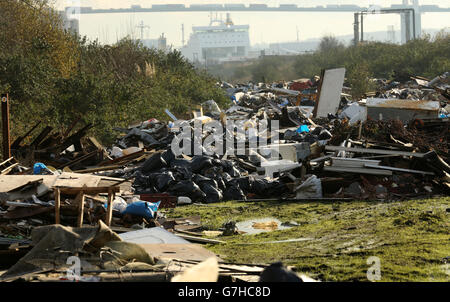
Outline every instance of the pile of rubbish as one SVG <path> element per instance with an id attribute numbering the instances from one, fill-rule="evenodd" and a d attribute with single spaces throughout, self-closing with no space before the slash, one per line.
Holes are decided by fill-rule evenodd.
<path id="1" fill-rule="evenodd" d="M 232 85 L 228 83 L 219 83 L 234 103 L 226 110 L 221 110 L 213 100 L 202 104 L 202 113 L 193 112 L 194 119 L 180 121 L 171 114 L 169 133 L 159 136 L 157 148 L 165 144 L 165 149 L 153 155 L 135 172 L 134 188 L 139 192 L 148 194 L 166 192 L 175 196 L 186 196 L 194 202 L 216 202 L 230 200 L 260 200 L 264 198 L 291 199 L 325 198 L 398 199 L 444 194 L 449 190 L 448 166 L 449 160 L 448 146 L 449 78 L 447 73 L 430 81 L 423 78 L 414 77 L 407 83 L 379 80 L 380 88 L 373 96 L 357 101 L 351 101 L 350 95 L 341 91 L 350 90 L 343 86 L 345 69 L 325 70 L 321 81 L 316 77 L 310 80 L 303 79 L 287 83 Z M 182 133 L 176 124 L 193 128 L 191 141 L 195 141 L 195 122 L 205 125 L 214 121 L 220 121 L 223 129 L 201 129 L 198 141 L 200 145 L 210 138 L 232 138 L 232 147 L 246 149 L 242 155 L 214 152 L 213 148 L 202 150 L 201 155 L 173 155 L 169 141 Z M 265 122 L 271 123 L 277 121 L 280 128 L 274 131 L 259 131 Z M 225 121 L 241 125 L 242 129 L 236 129 L 231 133 L 226 127 Z M 274 150 L 280 154 L 276 159 L 268 158 L 267 151 Z M 268 141 L 263 148 L 254 148 L 255 144 L 263 141 Z M 409 182 L 415 184 L 402 190 Z M 136 132 L 135 127 L 127 133 Z M 123 147 L 134 147 L 135 143 Z"/>
<path id="2" fill-rule="evenodd" d="M 174 223 L 166 219 L 160 209 L 195 203 L 213 203 L 230 200 L 259 201 L 270 199 L 293 201 L 316 200 L 401 200 L 446 195 L 450 188 L 449 121 L 450 78 L 448 72 L 431 80 L 412 76 L 410 81 L 402 83 L 374 78 L 379 88 L 358 101 L 351 98 L 351 89 L 345 86 L 345 68 L 323 70 L 321 76 L 280 83 L 238 84 L 218 83 L 230 99 L 230 106 L 223 110 L 211 99 L 192 111 L 191 120 L 179 119 L 166 108 L 169 121 L 160 121 L 154 118 L 118 131 L 122 134 L 109 149 L 87 134 L 92 125 L 87 125 L 72 133 L 78 120 L 65 131 L 57 132 L 46 126 L 35 138 L 30 136 L 38 125 L 11 144 L 11 157 L 0 163 L 0 247 L 16 246 L 15 250 L 7 248 L 9 253 L 20 256 L 32 246 L 39 246 L 32 232 L 52 224 L 70 225 L 83 228 L 104 222 L 108 232 L 128 233 L 137 230 L 156 228 L 174 230 Z M 76 249 L 84 250 L 85 244 L 77 241 Z M 97 235 L 83 235 L 90 240 Z"/>
<path id="3" fill-rule="evenodd" d="M 2 188 L 3 202 L 19 201 L 36 205 L 37 201 L 51 206 L 54 201 L 53 190 L 60 180 L 72 177 L 97 179 L 94 186 L 106 181 L 120 184 L 121 188 L 113 202 L 115 209 L 123 211 L 131 203 L 142 201 L 158 202 L 164 196 L 161 206 L 195 202 L 210 203 L 231 200 L 334 198 L 373 198 L 394 199 L 445 193 L 448 188 L 448 120 L 450 76 L 448 72 L 431 80 L 415 76 L 405 83 L 375 79 L 380 89 L 361 100 L 351 100 L 349 88 L 345 87 L 345 68 L 324 71 L 320 77 L 273 84 L 253 83 L 233 85 L 223 82 L 219 84 L 230 98 L 231 106 L 224 111 L 211 99 L 192 112 L 192 120 L 180 120 L 166 109 L 170 122 L 164 122 L 153 118 L 125 129 L 115 128 L 122 134 L 110 149 L 104 148 L 95 138 L 86 136 L 90 124 L 71 134 L 76 122 L 63 133 L 53 133 L 51 127 L 46 127 L 27 145 L 20 144 L 34 131 L 37 125 L 11 145 L 13 157 L 3 163 L 2 181 L 7 183 L 12 175 L 48 174 L 47 178 L 56 177 L 57 181 L 33 194 L 24 194 L 19 185 L 30 185 L 23 182 Z M 404 177 L 417 183 L 416 189 L 403 196 L 397 187 Z M 179 139 L 186 129 L 190 130 L 186 141 Z M 178 154 L 174 148 L 190 142 Z M 372 187 L 383 186 L 378 189 L 379 194 L 370 194 Z M 89 181 L 79 182 L 76 186 L 90 185 Z M 33 168 L 23 168 L 29 162 L 34 162 Z M 34 181 L 42 177 L 34 176 L 28 179 Z M 357 183 L 361 190 L 351 190 Z M 17 199 L 11 199 L 18 189 Z M 206 141 L 214 141 L 207 147 Z M 235 128 L 227 127 L 231 122 Z M 222 140 L 222 147 L 216 144 Z"/>
<path id="4" fill-rule="evenodd" d="M 76 228 L 57 225 L 44 226 L 35 228 L 31 234 L 31 247 L 27 253 L 4 273 L 0 277 L 0 282 L 23 281 L 34 282 L 38 281 L 45 282 L 168 282 L 273 282 L 279 281 L 290 282 L 315 282 L 317 281 L 283 266 L 280 262 L 269 265 L 234 265 L 225 263 L 211 252 L 197 245 L 192 244 L 185 240 L 161 228 L 153 228 L 116 234 L 101 221 L 97 227 Z"/>

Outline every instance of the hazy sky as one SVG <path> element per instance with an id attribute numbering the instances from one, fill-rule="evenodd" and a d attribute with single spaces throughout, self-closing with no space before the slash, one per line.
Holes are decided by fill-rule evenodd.
<path id="1" fill-rule="evenodd" d="M 373 4 L 385 6 L 389 6 L 392 4 L 401 4 L 402 0 L 275 0 L 199 0 L 52 0 L 55 1 L 59 7 L 63 7 L 68 6 L 67 3 L 72 3 L 81 2 L 81 6 L 89 6 L 101 8 L 106 8 L 110 7 L 113 8 L 128 7 L 134 4 L 138 4 L 144 7 L 149 6 L 152 4 L 170 3 L 193 4 L 218 3 L 218 4 L 227 3 L 242 3 L 246 4 L 253 3 L 263 3 L 272 6 L 277 6 L 281 3 L 303 5 L 311 6 L 331 4 L 357 4 L 361 6 L 366 6 Z M 420 0 L 420 5 L 439 5 L 447 8 L 450 4 L 450 0 Z"/>
<path id="2" fill-rule="evenodd" d="M 250 13 L 242 12 L 231 12 L 231 17 L 235 24 L 250 24 L 250 44 L 296 41 L 298 29 L 300 41 L 329 34 L 337 36 L 344 35 L 351 35 L 353 31 L 353 13 L 288 12 L 284 13 L 254 12 Z M 128 34 L 139 38 L 139 31 L 136 26 L 142 21 L 151 28 L 144 30 L 144 37 L 154 39 L 164 33 L 169 43 L 180 47 L 182 38 L 181 29 L 183 23 L 185 28 L 185 40 L 188 40 L 192 26 L 209 25 L 210 16 L 208 12 L 187 13 L 173 12 L 158 13 L 101 14 L 95 15 L 80 15 L 80 33 L 91 39 L 98 38 L 101 43 L 112 43 Z M 138 5 L 149 7 L 153 4 L 171 4 L 178 3 L 187 5 L 191 4 L 256 3 L 263 3 L 269 6 L 276 6 L 280 4 L 294 4 L 306 6 L 312 6 L 332 4 L 354 4 L 367 7 L 371 5 L 389 6 L 393 4 L 401 4 L 402 0 L 300 0 L 282 0 L 276 1 L 268 0 L 130 0 L 54 0 L 58 9 L 80 3 L 80 6 L 91 6 L 95 8 L 120 8 Z M 365 31 L 386 31 L 389 25 L 393 25 L 395 30 L 400 30 L 400 16 L 395 14 L 367 16 L 365 20 Z M 422 29 L 435 29 L 450 28 L 450 13 L 427 13 L 422 15 Z M 450 7 L 450 0 L 420 0 L 420 5 L 438 5 L 442 7 Z M 226 12 L 219 13 L 224 17 Z"/>

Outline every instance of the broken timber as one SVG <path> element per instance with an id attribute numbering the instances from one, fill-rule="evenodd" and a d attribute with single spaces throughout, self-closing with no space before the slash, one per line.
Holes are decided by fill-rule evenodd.
<path id="1" fill-rule="evenodd" d="M 10 158 L 0 163 L 0 174 L 3 175 L 7 174 L 15 167 L 19 165 L 19 163 L 12 157 L 10 157 Z"/>
<path id="2" fill-rule="evenodd" d="M 369 164 L 365 164 L 364 166 L 368 168 L 375 168 L 389 170 L 401 172 L 412 173 L 427 175 L 434 175 L 434 173 L 433 172 L 429 172 L 417 170 L 408 169 L 392 167 L 388 166 L 381 166 Z"/>
<path id="3" fill-rule="evenodd" d="M 83 187 L 77 187 L 65 188 L 61 187 L 59 188 L 55 188 L 55 223 L 59 223 L 60 215 L 59 211 L 60 207 L 60 193 L 67 194 L 77 194 L 76 200 L 79 204 L 79 213 L 77 221 L 77 226 L 82 228 L 84 210 L 84 206 L 85 194 L 91 194 L 108 193 L 107 214 L 105 223 L 110 226 L 112 218 L 112 203 L 115 197 L 115 193 L 119 192 L 120 190 L 119 186 L 105 187 L 89 187 L 85 186 Z"/>
<path id="4" fill-rule="evenodd" d="M 404 156 L 411 156 L 415 157 L 422 158 L 424 157 L 425 153 L 410 152 L 402 151 L 385 150 L 381 149 L 375 149 L 355 148 L 351 147 L 333 146 L 327 146 L 326 145 L 325 150 L 330 151 L 345 151 L 359 153 L 383 154 L 391 155 Z"/>
<path id="5" fill-rule="evenodd" d="M 352 167 L 342 167 L 326 166 L 325 168 L 324 166 L 324 171 L 341 172 L 357 173 L 364 174 L 383 175 L 390 176 L 392 175 L 392 171 L 379 169 L 366 168 Z"/>

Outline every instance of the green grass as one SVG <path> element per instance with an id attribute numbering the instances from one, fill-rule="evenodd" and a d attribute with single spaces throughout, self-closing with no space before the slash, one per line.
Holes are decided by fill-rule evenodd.
<path id="1" fill-rule="evenodd" d="M 450 256 L 450 197 L 443 198 L 394 202 L 360 201 L 348 202 L 306 202 L 291 203 L 269 202 L 227 202 L 202 206 L 196 205 L 182 206 L 165 211 L 168 217 L 185 217 L 199 214 L 202 219 L 202 225 L 208 230 L 218 230 L 227 220 L 242 221 L 253 218 L 274 217 L 284 222 L 295 221 L 301 225 L 288 229 L 252 235 L 237 235 L 219 238 L 226 244 L 204 246 L 227 261 L 238 263 L 270 263 L 281 260 L 285 265 L 295 266 L 298 271 L 323 281 L 367 281 L 367 271 L 372 264 L 367 264 L 367 259 L 373 255 L 380 259 L 381 281 L 450 281 L 450 259 L 443 259 Z M 306 241 L 283 243 L 263 243 L 269 241 L 291 239 L 310 238 Z"/>

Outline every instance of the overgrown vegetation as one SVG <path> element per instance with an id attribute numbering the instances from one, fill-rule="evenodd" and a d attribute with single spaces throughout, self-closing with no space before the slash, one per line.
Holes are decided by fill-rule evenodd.
<path id="1" fill-rule="evenodd" d="M 171 110 L 175 115 L 183 116 L 196 104 L 213 98 L 221 106 L 227 100 L 221 90 L 215 87 L 215 80 L 204 72 L 196 70 L 178 51 L 165 52 L 146 48 L 139 42 L 125 39 L 113 45 L 101 45 L 97 42 L 77 37 L 62 30 L 62 22 L 57 12 L 51 10 L 47 0 L 31 0 L 27 1 L 5 0 L 0 2 L 0 93 L 8 92 L 11 100 L 11 126 L 13 139 L 29 130 L 36 122 L 42 121 L 41 126 L 49 125 L 57 129 L 66 129 L 76 118 L 81 117 L 80 126 L 87 123 L 94 123 L 93 134 L 105 144 L 111 143 L 117 133 L 111 130 L 115 127 L 123 127 L 133 122 L 156 118 L 166 119 L 165 108 Z"/>
<path id="2" fill-rule="evenodd" d="M 254 81 L 252 82 L 290 80 L 303 77 L 310 78 L 315 75 L 320 75 L 321 69 L 325 69 L 341 67 L 346 67 L 348 83 L 352 85 L 355 90 L 355 98 L 372 88 L 368 79 L 372 77 L 401 80 L 408 80 L 410 75 L 418 75 L 431 78 L 450 70 L 450 33 L 441 32 L 433 38 L 426 36 L 401 45 L 378 42 L 368 42 L 354 46 L 346 46 L 333 37 L 324 37 L 321 42 L 316 52 L 294 56 L 266 56 L 250 63 L 228 63 L 217 66 L 210 66 L 209 70 L 212 74 L 228 81 L 239 82 Z"/>
<path id="3" fill-rule="evenodd" d="M 287 265 L 293 265 L 301 272 L 323 281 L 367 281 L 367 271 L 372 264 L 367 263 L 368 257 L 375 256 L 380 259 L 381 281 L 448 281 L 450 277 L 450 247 L 449 243 L 450 235 L 450 198 L 445 198 L 391 202 L 363 201 L 341 202 L 299 202 L 291 203 L 274 201 L 258 202 L 225 202 L 207 206 L 191 205 L 165 211 L 169 217 L 186 217 L 200 214 L 203 226 L 211 230 L 216 230 L 229 220 L 242 221 L 255 218 L 272 217 L 284 222 L 295 222 L 300 225 L 288 229 L 252 235 L 237 235 L 219 238 L 227 243 L 216 245 L 207 245 L 207 248 L 215 252 L 224 260 L 239 263 L 269 263 L 280 261 Z M 298 239 L 304 240 L 281 243 L 267 243 L 271 241 L 289 240 Z"/>

